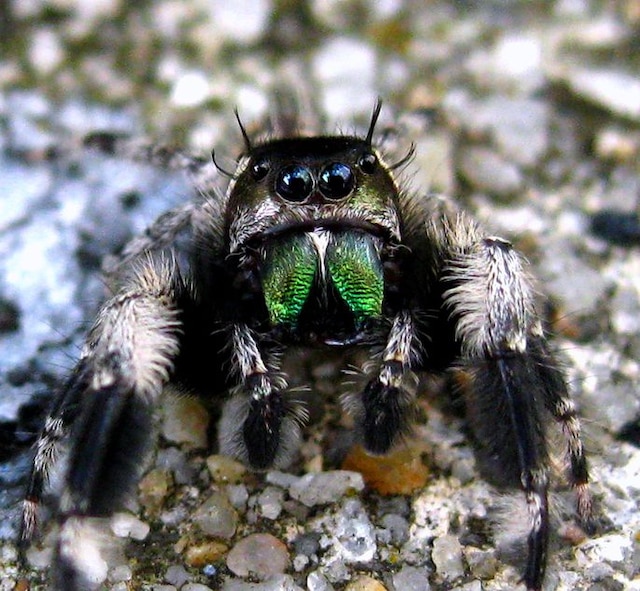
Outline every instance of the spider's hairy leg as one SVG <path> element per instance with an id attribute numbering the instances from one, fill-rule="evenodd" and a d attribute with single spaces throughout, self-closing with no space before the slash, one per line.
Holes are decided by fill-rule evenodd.
<path id="1" fill-rule="evenodd" d="M 532 342 L 533 354 L 544 382 L 545 406 L 557 421 L 561 424 L 567 447 L 568 469 L 569 480 L 576 493 L 576 511 L 581 524 L 588 533 L 593 533 L 595 529 L 593 513 L 593 503 L 588 485 L 589 481 L 589 474 L 587 462 L 581 437 L 581 426 L 574 403 L 569 394 L 565 380 L 544 339 L 541 327 L 534 326 L 534 335 L 541 335 Z"/>
<path id="2" fill-rule="evenodd" d="M 306 414 L 303 408 L 286 399 L 283 393 L 287 386 L 285 379 L 266 363 L 258 346 L 254 333 L 245 324 L 237 324 L 232 327 L 231 342 L 234 369 L 238 376 L 238 385 L 232 391 L 232 396 L 225 405 L 220 423 L 220 448 L 223 453 L 236 457 L 248 463 L 255 469 L 264 469 L 274 466 L 287 465 L 300 437 L 300 425 L 306 421 Z"/>
<path id="3" fill-rule="evenodd" d="M 548 501 L 547 445 L 542 420 L 549 382 L 532 346 L 531 327 L 540 325 L 534 310 L 532 289 L 520 258 L 507 242 L 499 238 L 482 238 L 473 243 L 461 244 L 457 253 L 453 253 L 445 273 L 445 280 L 450 287 L 444 294 L 445 303 L 456 325 L 456 336 L 461 345 L 464 365 L 474 378 L 475 385 L 469 393 L 467 402 L 470 418 L 481 441 L 505 477 L 518 479 L 525 494 L 529 513 L 528 557 L 524 580 L 529 590 L 540 591 L 544 577 L 549 532 Z"/>
<path id="4" fill-rule="evenodd" d="M 76 367 L 64 387 L 57 395 L 37 442 L 33 461 L 33 465 L 23 505 L 20 538 L 20 545 L 23 550 L 31 543 L 37 524 L 37 515 L 44 491 L 49 483 L 50 474 L 60 455 L 63 443 L 69 433 L 70 426 L 77 415 L 78 403 L 80 396 L 87 386 L 87 377 L 86 364 L 83 359 Z"/>
<path id="5" fill-rule="evenodd" d="M 359 424 L 362 433 L 365 449 L 374 454 L 386 454 L 400 437 L 408 432 L 413 421 L 415 408 L 414 403 L 417 384 L 417 378 L 412 369 L 419 359 L 419 347 L 412 315 L 407 311 L 401 311 L 394 319 L 376 376 L 370 381 L 357 399 L 350 395 L 345 400 L 346 405 Z"/>
<path id="6" fill-rule="evenodd" d="M 150 256 L 137 266 L 118 293 L 102 309 L 89 335 L 77 370 L 72 376 L 67 389 L 68 408 L 74 408 L 75 419 L 69 430 L 68 447 L 58 509 L 60 532 L 54 562 L 53 580 L 55 589 L 93 589 L 104 574 L 105 565 L 100 560 L 100 540 L 93 537 L 88 517 L 109 516 L 117 509 L 136 482 L 150 437 L 152 408 L 169 378 L 179 347 L 179 306 L 189 290 L 181 279 L 175 262 L 162 257 L 153 260 Z M 96 558 L 88 566 L 87 557 L 91 555 Z"/>

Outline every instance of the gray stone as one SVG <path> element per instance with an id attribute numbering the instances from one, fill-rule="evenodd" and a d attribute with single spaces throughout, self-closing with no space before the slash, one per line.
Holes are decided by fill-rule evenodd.
<path id="1" fill-rule="evenodd" d="M 395 591 L 429 591 L 431 588 L 429 581 L 429 570 L 424 567 L 417 567 L 405 565 L 396 573 L 392 577 L 393 587 Z"/>
<path id="2" fill-rule="evenodd" d="M 159 451 L 156 458 L 156 467 L 163 470 L 168 470 L 172 472 L 174 478 L 174 482 L 179 485 L 190 484 L 192 483 L 196 475 L 193 467 L 189 465 L 185 453 L 179 449 L 174 447 L 170 447 Z"/>
<path id="3" fill-rule="evenodd" d="M 457 90 L 451 92 L 445 99 L 445 108 L 449 117 L 453 118 L 468 133 L 474 136 L 487 136 L 503 158 L 510 162 L 514 162 L 525 167 L 531 167 L 541 160 L 549 148 L 549 136 L 548 132 L 549 112 L 547 104 L 541 100 L 522 97 L 515 98 L 503 95 L 496 95 L 482 100 L 473 98 L 468 93 Z"/>
<path id="4" fill-rule="evenodd" d="M 476 190 L 501 197 L 509 197 L 519 192 L 523 186 L 523 178 L 518 168 L 508 160 L 493 150 L 483 147 L 468 147 L 463 150 L 460 156 L 459 163 L 460 173 Z"/>
<path id="5" fill-rule="evenodd" d="M 540 277 L 543 281 L 545 293 L 553 296 L 566 307 L 566 314 L 583 316 L 592 313 L 605 294 L 610 285 L 610 281 L 600 272 L 585 263 L 576 253 L 574 240 L 560 238 L 545 240 L 544 247 L 540 252 L 541 257 L 540 266 Z"/>
<path id="6" fill-rule="evenodd" d="M 108 574 L 108 580 L 113 583 L 117 583 L 121 582 L 130 581 L 132 578 L 132 571 L 129 565 L 121 564 L 123 565 L 118 565 L 111 569 Z"/>
<path id="7" fill-rule="evenodd" d="M 481 581 L 473 581 L 453 588 L 452 591 L 482 591 L 483 587 Z"/>
<path id="8" fill-rule="evenodd" d="M 227 556 L 227 566 L 236 575 L 245 577 L 251 575 L 264 579 L 276 574 L 283 573 L 289 565 L 289 556 L 287 548 L 281 541 L 269 534 L 252 534 L 241 540 L 232 548 Z"/>
<path id="9" fill-rule="evenodd" d="M 331 471 L 302 476 L 290 486 L 289 491 L 291 497 L 310 507 L 332 503 L 337 501 L 350 491 L 362 491 L 364 487 L 364 482 L 361 474 L 347 471 Z"/>
<path id="10" fill-rule="evenodd" d="M 636 75 L 620 70 L 612 68 L 603 69 L 591 68 L 571 68 L 554 75 L 555 79 L 565 84 L 571 92 L 581 99 L 593 104 L 610 112 L 615 115 L 636 121 L 640 121 L 640 78 Z"/>
<path id="11" fill-rule="evenodd" d="M 166 571 L 164 576 L 164 580 L 168 583 L 174 585 L 179 588 L 191 579 L 190 575 L 182 565 L 171 565 Z"/>
<path id="12" fill-rule="evenodd" d="M 462 560 L 462 547 L 457 537 L 452 535 L 440 536 L 434 540 L 432 553 L 431 556 L 436 568 L 438 575 L 448 581 L 453 581 L 464 575 L 464 568 Z"/>
<path id="13" fill-rule="evenodd" d="M 388 534 L 388 540 L 383 540 L 387 543 L 390 543 L 398 546 L 403 544 L 408 539 L 409 531 L 409 523 L 405 518 L 399 515 L 391 514 L 387 514 L 381 519 L 381 524 L 385 529 Z M 378 536 L 380 539 L 380 532 Z"/>
<path id="14" fill-rule="evenodd" d="M 267 488 L 258 495 L 255 501 L 256 507 L 262 517 L 272 520 L 276 520 L 281 513 L 283 508 L 282 504 L 284 499 L 284 492 L 283 490 L 272 486 Z"/>
<path id="15" fill-rule="evenodd" d="M 375 532 L 373 525 L 359 500 L 355 499 L 349 499 L 344 502 L 341 508 L 334 516 L 330 536 L 337 544 L 334 548 L 342 561 L 349 563 L 367 562 L 372 559 L 376 551 Z"/>
<path id="16" fill-rule="evenodd" d="M 493 578 L 497 571 L 499 564 L 493 549 L 489 550 L 484 550 L 468 546 L 463 549 L 464 556 L 472 575 L 476 578 L 485 580 Z"/>
<path id="17" fill-rule="evenodd" d="M 334 588 L 324 575 L 320 572 L 316 570 L 309 573 L 306 580 L 308 591 L 334 591 Z"/>
<path id="18" fill-rule="evenodd" d="M 213 493 L 196 511 L 193 516 L 193 522 L 206 534 L 210 536 L 226 539 L 231 538 L 235 533 L 238 522 L 238 515 L 226 496 L 220 493 Z"/>
<path id="19" fill-rule="evenodd" d="M 290 575 L 274 575 L 263 582 L 255 583 L 250 583 L 235 579 L 227 578 L 224 582 L 221 591 L 305 591 L 298 586 Z"/>
<path id="20" fill-rule="evenodd" d="M 141 541 L 146 539 L 150 531 L 150 526 L 135 516 L 127 513 L 117 513 L 111 518 L 110 527 L 114 534 L 119 537 L 128 537 L 135 540 Z"/>

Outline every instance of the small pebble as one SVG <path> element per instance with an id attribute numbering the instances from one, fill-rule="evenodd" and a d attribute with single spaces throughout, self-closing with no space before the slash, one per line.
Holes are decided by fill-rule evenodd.
<path id="1" fill-rule="evenodd" d="M 387 591 L 387 588 L 381 583 L 377 580 L 371 577 L 362 575 L 350 582 L 345 588 L 345 591 Z"/>
<path id="2" fill-rule="evenodd" d="M 307 586 L 308 591 L 334 591 L 334 588 L 324 575 L 320 572 L 316 570 L 312 572 L 308 575 L 306 580 Z"/>
<path id="3" fill-rule="evenodd" d="M 310 507 L 336 502 L 351 490 L 362 491 L 365 485 L 362 475 L 356 472 L 346 471 L 332 471 L 313 474 L 308 474 L 296 480 L 289 490 L 291 497 Z"/>
<path id="4" fill-rule="evenodd" d="M 472 581 L 461 586 L 456 587 L 451 591 L 482 591 L 482 585 L 480 581 Z"/>
<path id="5" fill-rule="evenodd" d="M 172 486 L 172 481 L 171 474 L 165 470 L 153 469 L 142 478 L 139 484 L 139 501 L 149 515 L 155 515 L 160 511 Z"/>
<path id="6" fill-rule="evenodd" d="M 219 455 L 210 455 L 206 461 L 207 467 L 213 481 L 222 484 L 235 484 L 241 481 L 248 469 L 243 464 L 232 459 L 227 456 Z"/>
<path id="7" fill-rule="evenodd" d="M 224 494 L 215 492 L 196 510 L 193 516 L 193 521 L 206 535 L 219 538 L 230 539 L 235 533 L 238 522 L 238 514 Z"/>
<path id="8" fill-rule="evenodd" d="M 221 591 L 305 591 L 298 586 L 290 575 L 284 575 L 280 574 L 269 577 L 267 581 L 255 583 L 246 582 L 240 579 L 228 578 L 225 580 Z"/>
<path id="9" fill-rule="evenodd" d="M 299 535 L 294 541 L 294 547 L 296 552 L 309 556 L 317 553 L 320 548 L 319 542 L 321 534 L 314 532 L 310 532 Z"/>
<path id="10" fill-rule="evenodd" d="M 181 589 L 181 591 L 211 591 L 213 590 L 209 587 L 205 585 L 197 583 L 186 583 Z"/>
<path id="11" fill-rule="evenodd" d="M 294 557 L 293 562 L 293 568 L 295 572 L 302 572 L 308 565 L 310 561 L 309 556 L 299 554 Z"/>
<path id="12" fill-rule="evenodd" d="M 226 485 L 225 490 L 229 501 L 234 508 L 241 512 L 246 510 L 249 494 L 246 486 L 242 484 L 236 485 Z"/>
<path id="13" fill-rule="evenodd" d="M 576 557 L 580 565 L 587 565 L 605 562 L 612 565 L 620 565 L 625 563 L 631 558 L 633 551 L 633 542 L 627 535 L 615 533 L 588 540 L 576 548 Z"/>
<path id="14" fill-rule="evenodd" d="M 523 179 L 519 169 L 511 162 L 492 150 L 484 147 L 469 147 L 462 152 L 459 162 L 460 172 L 467 182 L 476 189 L 498 197 L 509 197 L 519 192 L 523 185 Z"/>
<path id="15" fill-rule="evenodd" d="M 205 448 L 208 443 L 207 431 L 209 422 L 209 415 L 202 403 L 195 398 L 189 397 L 179 397 L 167 396 L 163 408 L 163 415 L 161 429 L 162 436 L 170 442 L 184 445 L 187 449 L 198 448 Z"/>
<path id="16" fill-rule="evenodd" d="M 267 519 L 274 520 L 278 518 L 282 511 L 284 496 L 284 490 L 271 486 L 268 487 L 257 496 L 256 501 L 256 508 L 259 512 L 261 516 Z"/>
<path id="17" fill-rule="evenodd" d="M 146 523 L 134 516 L 126 513 L 117 513 L 111 518 L 110 525 L 111 529 L 116 536 L 122 538 L 128 537 L 129 538 L 140 541 L 146 539 L 150 531 L 150 526 Z"/>
<path id="18" fill-rule="evenodd" d="M 205 576 L 210 577 L 212 577 L 216 575 L 218 571 L 218 569 L 215 565 L 211 564 L 207 564 L 209 565 L 205 565 L 202 569 L 202 572 Z"/>
<path id="19" fill-rule="evenodd" d="M 406 447 L 385 456 L 371 456 L 360 446 L 355 446 L 350 451 L 342 465 L 343 469 L 361 473 L 368 487 L 383 495 L 410 494 L 424 487 L 426 483 L 429 472 L 428 468 L 422 462 L 419 455 Z"/>
<path id="20" fill-rule="evenodd" d="M 466 561 L 473 576 L 478 579 L 488 580 L 493 578 L 497 572 L 498 562 L 494 550 L 483 550 L 470 546 L 466 546 L 463 551 Z"/>
<path id="21" fill-rule="evenodd" d="M 165 574 L 164 579 L 166 582 L 176 586 L 176 587 L 180 587 L 190 579 L 190 575 L 183 566 L 179 565 L 173 565 L 168 568 Z"/>
<path id="22" fill-rule="evenodd" d="M 242 577 L 253 575 L 263 579 L 271 575 L 282 573 L 289 567 L 289 554 L 285 544 L 270 534 L 253 534 L 241 540 L 232 548 L 227 557 L 227 567 L 235 574 Z"/>
<path id="23" fill-rule="evenodd" d="M 416 567 L 405 565 L 398 572 L 393 575 L 392 579 L 395 590 L 400 591 L 427 591 L 431 588 L 429 581 L 429 570 L 424 567 Z"/>
<path id="24" fill-rule="evenodd" d="M 381 521 L 382 525 L 388 533 L 389 538 L 387 543 L 390 543 L 399 546 L 408 540 L 409 532 L 409 523 L 404 517 L 393 514 L 388 514 L 383 517 Z"/>
<path id="25" fill-rule="evenodd" d="M 110 570 L 108 576 L 109 581 L 115 583 L 129 581 L 132 579 L 132 571 L 130 565 L 118 565 Z"/>
<path id="26" fill-rule="evenodd" d="M 589 102 L 614 114 L 637 122 L 640 121 L 640 78 L 636 75 L 621 70 L 590 68 L 574 68 L 566 72 L 562 72 L 558 78 L 574 94 L 580 99 Z"/>
<path id="27" fill-rule="evenodd" d="M 228 547 L 224 543 L 216 541 L 209 541 L 207 542 L 188 546 L 185 553 L 185 561 L 189 566 L 198 567 L 203 567 L 222 558 L 228 552 Z"/>
<path id="28" fill-rule="evenodd" d="M 458 538 L 452 535 L 446 535 L 435 539 L 433 544 L 432 559 L 436 567 L 437 573 L 446 580 L 451 581 L 456 579 L 464 575 L 464 569 L 462 561 L 462 548 Z"/>
<path id="29" fill-rule="evenodd" d="M 166 511 L 163 511 L 160 516 L 160 519 L 164 525 L 170 528 L 174 528 L 178 527 L 181 523 L 188 520 L 190 516 L 188 511 L 186 507 L 178 505 Z"/>
<path id="30" fill-rule="evenodd" d="M 189 484 L 193 482 L 196 472 L 193 467 L 189 464 L 184 452 L 174 447 L 159 450 L 156 460 L 156 467 L 160 469 L 170 471 L 173 475 L 175 482 L 180 485 Z"/>

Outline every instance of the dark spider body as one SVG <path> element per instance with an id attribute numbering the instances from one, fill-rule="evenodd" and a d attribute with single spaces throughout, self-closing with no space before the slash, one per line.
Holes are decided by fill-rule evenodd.
<path id="1" fill-rule="evenodd" d="M 138 480 L 141 457 L 148 444 L 152 410 L 165 386 L 171 383 L 208 398 L 226 397 L 219 429 L 221 451 L 242 459 L 258 470 L 287 464 L 295 449 L 307 414 L 287 389 L 288 377 L 280 371 L 281 356 L 290 346 L 365 347 L 372 352 L 363 391 L 345 398 L 345 406 L 354 416 L 365 447 L 376 455 L 387 452 L 411 426 L 417 373 L 461 369 L 473 379 L 465 398 L 469 418 L 485 451 L 503 474 L 523 488 L 529 509 L 528 555 L 524 580 L 531 591 L 542 588 L 548 536 L 546 415 L 551 415 L 562 424 L 566 437 L 570 479 L 578 494 L 578 514 L 583 523 L 589 523 L 591 508 L 579 423 L 563 377 L 548 348 L 534 305 L 532 287 L 522 259 L 504 239 L 485 236 L 476 223 L 449 201 L 400 191 L 392 171 L 371 144 L 378 106 L 367 137 L 337 136 L 279 139 L 252 146 L 245 133 L 246 148 L 224 196 L 214 191 L 212 164 L 175 151 L 159 150 L 106 135 L 95 135 L 87 141 L 102 150 L 189 171 L 202 192 L 201 198 L 162 217 L 144 235 L 129 244 L 118 267 L 110 272 L 116 293 L 102 308 L 78 364 L 57 399 L 39 441 L 24 513 L 23 539 L 28 542 L 34 532 L 36 508 L 60 453 L 68 454 L 57 511 L 61 526 L 54 564 L 54 581 L 60 589 L 91 589 L 97 577 L 80 557 L 86 550 L 85 517 L 111 515 Z"/>

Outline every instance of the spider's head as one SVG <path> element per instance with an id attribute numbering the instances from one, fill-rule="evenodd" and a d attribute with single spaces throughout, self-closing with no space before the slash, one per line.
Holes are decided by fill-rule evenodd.
<path id="1" fill-rule="evenodd" d="M 383 319 L 388 294 L 394 289 L 392 253 L 401 240 L 398 207 L 399 191 L 390 167 L 385 164 L 371 142 L 373 131 L 380 107 L 377 103 L 367 137 L 347 136 L 297 137 L 273 140 L 253 146 L 245 132 L 245 152 L 233 177 L 227 194 L 226 225 L 230 258 L 241 272 L 239 294 L 256 296 L 264 303 L 271 327 L 283 327 L 301 340 L 338 344 L 360 341 Z"/>
<path id="2" fill-rule="evenodd" d="M 229 188 L 227 225 L 231 252 L 285 234 L 324 229 L 328 230 L 356 228 L 392 241 L 399 241 L 399 223 L 396 206 L 398 189 L 390 170 L 373 147 L 369 139 L 350 136 L 320 136 L 275 140 L 250 148 L 248 154 L 241 159 L 236 175 Z"/>

